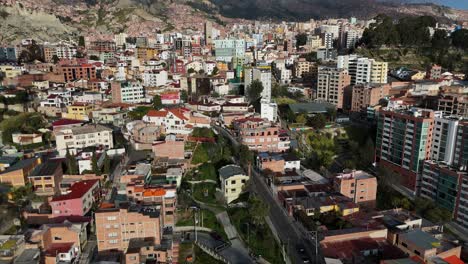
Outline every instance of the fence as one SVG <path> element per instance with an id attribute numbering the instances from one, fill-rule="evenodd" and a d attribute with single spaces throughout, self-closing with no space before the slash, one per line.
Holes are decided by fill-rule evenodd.
<path id="1" fill-rule="evenodd" d="M 219 254 L 215 251 L 208 247 L 202 244 L 197 241 L 194 243 L 199 247 L 205 252 L 214 258 L 227 264 L 231 264 L 231 262 Z"/>

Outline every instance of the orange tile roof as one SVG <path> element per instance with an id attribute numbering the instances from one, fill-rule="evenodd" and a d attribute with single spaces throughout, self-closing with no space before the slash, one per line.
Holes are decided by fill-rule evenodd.
<path id="1" fill-rule="evenodd" d="M 169 111 L 174 114 L 174 115 L 180 119 L 184 120 L 188 120 L 187 116 L 186 118 L 184 114 L 184 113 L 190 110 L 186 109 L 187 108 L 176 108 L 174 109 L 170 109 Z"/>
<path id="2" fill-rule="evenodd" d="M 167 193 L 166 192 L 165 190 L 161 188 L 156 188 L 158 189 L 149 189 L 144 191 L 143 194 L 144 197 L 159 196 L 163 196 Z"/>
<path id="3" fill-rule="evenodd" d="M 443 259 L 445 261 L 449 264 L 464 264 L 465 262 L 463 261 L 458 257 L 454 255 L 448 257 Z"/>
<path id="4" fill-rule="evenodd" d="M 162 110 L 150 110 L 146 115 L 150 117 L 165 117 L 167 115 L 168 111 Z"/>

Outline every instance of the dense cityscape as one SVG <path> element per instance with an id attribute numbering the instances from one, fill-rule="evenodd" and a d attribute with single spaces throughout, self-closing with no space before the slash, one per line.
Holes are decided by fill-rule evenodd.
<path id="1" fill-rule="evenodd" d="M 0 38 L 0 263 L 39 264 L 239 263 L 303 263 L 457 264 L 468 262 L 468 19 L 461 21 L 447 15 L 443 18 L 422 14 L 395 16 L 384 13 L 367 18 L 352 16 L 301 21 L 255 20 L 198 16 L 177 2 L 172 2 L 170 21 L 133 23 L 125 30 L 105 31 L 90 24 L 86 34 L 71 33 L 66 38 L 34 33 L 36 37 Z M 36 7 L 34 1 L 1 0 L 5 10 L 33 10 L 37 12 L 62 12 L 61 22 L 82 24 L 87 18 L 83 10 L 74 15 L 62 1 L 55 6 Z M 99 12 L 115 12 L 112 2 L 101 1 Z M 10 19 L 13 13 L 0 10 L 0 19 Z M 98 20 L 104 23 L 108 17 L 102 13 Z M 76 5 L 85 11 L 88 2 Z"/>

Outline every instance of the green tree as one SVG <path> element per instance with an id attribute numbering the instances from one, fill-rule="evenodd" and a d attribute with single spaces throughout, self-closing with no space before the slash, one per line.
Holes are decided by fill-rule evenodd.
<path id="1" fill-rule="evenodd" d="M 375 152 L 374 143 L 372 139 L 373 138 L 368 137 L 364 145 L 360 148 L 359 149 L 359 159 L 361 167 L 365 169 L 366 168 L 370 167 L 374 161 Z"/>
<path id="2" fill-rule="evenodd" d="M 301 34 L 296 35 L 296 48 L 300 48 L 298 47 L 302 46 L 306 45 L 307 41 L 307 34 L 303 33 L 299 33 Z"/>
<path id="3" fill-rule="evenodd" d="M 268 204 L 267 204 L 257 197 L 253 195 L 249 198 L 249 209 L 248 207 L 249 214 L 253 224 L 258 227 L 262 227 L 265 223 L 265 218 L 268 214 L 269 210 L 270 209 Z"/>
<path id="4" fill-rule="evenodd" d="M 154 109 L 159 110 L 163 108 L 163 106 L 160 95 L 155 95 L 153 98 L 153 107 Z"/>
<path id="5" fill-rule="evenodd" d="M 247 146 L 243 145 L 241 145 L 239 149 L 238 155 L 240 162 L 240 164 L 244 166 L 245 167 L 249 165 L 249 164 L 253 164 L 254 158 L 254 154 Z"/>
<path id="6" fill-rule="evenodd" d="M 247 94 L 246 95 L 249 101 L 249 102 L 253 102 L 257 100 L 261 97 L 261 93 L 262 93 L 264 88 L 262 82 L 258 80 L 254 80 L 250 85 L 247 90 Z"/>
<path id="7" fill-rule="evenodd" d="M 103 173 L 107 175 L 111 174 L 110 173 L 111 167 L 111 161 L 108 155 L 106 154 L 103 164 Z"/>
<path id="8" fill-rule="evenodd" d="M 128 112 L 128 117 L 133 120 L 141 120 L 148 112 L 151 108 L 146 106 L 139 106 L 135 108 L 132 111 Z"/>
<path id="9" fill-rule="evenodd" d="M 212 74 L 214 76 L 216 76 L 219 72 L 218 66 L 217 68 L 216 65 L 213 69 Z"/>
<path id="10" fill-rule="evenodd" d="M 188 74 L 191 74 L 196 72 L 193 68 L 189 68 L 187 71 Z"/>
<path id="11" fill-rule="evenodd" d="M 67 173 L 70 175 L 75 175 L 79 173 L 78 169 L 78 165 L 76 160 L 74 156 L 72 155 L 71 154 L 68 148 L 67 147 L 66 155 Z"/>
<path id="12" fill-rule="evenodd" d="M 100 60 L 98 56 L 94 55 L 92 55 L 88 58 L 91 60 L 97 61 Z"/>
<path id="13" fill-rule="evenodd" d="M 57 64 L 60 60 L 58 56 L 57 55 L 53 55 L 52 60 L 54 64 Z"/>
<path id="14" fill-rule="evenodd" d="M 325 127 L 326 123 L 326 119 L 324 115 L 322 114 L 317 114 L 308 119 L 308 125 L 313 127 L 317 129 L 322 129 Z"/>
<path id="15" fill-rule="evenodd" d="M 331 122 L 334 122 L 336 120 L 337 112 L 336 108 L 332 107 L 330 107 L 326 109 L 326 114 L 328 118 Z"/>
<path id="16" fill-rule="evenodd" d="M 181 90 L 180 93 L 180 97 L 181 101 L 186 102 L 188 102 L 188 94 L 186 90 Z"/>
<path id="17" fill-rule="evenodd" d="M 307 121 L 307 116 L 306 118 L 305 114 L 301 114 L 297 116 L 296 119 L 296 123 L 298 123 L 305 124 Z"/>
<path id="18" fill-rule="evenodd" d="M 457 30 L 451 34 L 452 44 L 457 48 L 464 49 L 464 50 L 468 49 L 468 29 L 460 29 L 458 30 Z"/>
<path id="19" fill-rule="evenodd" d="M 213 138 L 216 136 L 211 128 L 199 127 L 195 127 L 197 128 L 194 128 L 191 134 L 194 137 L 202 137 Z"/>
<path id="20" fill-rule="evenodd" d="M 100 169 L 98 165 L 98 161 L 97 156 L 95 152 L 94 151 L 91 159 L 91 164 L 93 173 L 97 175 L 101 175 L 101 173 Z"/>
<path id="21" fill-rule="evenodd" d="M 317 52 L 310 52 L 306 54 L 300 56 L 301 58 L 305 58 L 307 60 L 305 61 L 312 62 L 316 62 L 317 60 Z"/>
<path id="22" fill-rule="evenodd" d="M 446 30 L 443 30 L 439 29 L 435 31 L 431 41 L 432 43 L 432 48 L 436 50 L 447 50 L 450 44 L 450 39 Z"/>
<path id="23" fill-rule="evenodd" d="M 81 47 L 85 47 L 85 40 L 84 36 L 79 36 L 78 45 Z"/>

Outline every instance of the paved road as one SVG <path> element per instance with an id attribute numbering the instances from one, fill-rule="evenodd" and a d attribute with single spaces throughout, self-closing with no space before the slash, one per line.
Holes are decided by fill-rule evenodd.
<path id="1" fill-rule="evenodd" d="M 226 211 L 223 212 L 216 215 L 216 217 L 222 225 L 227 235 L 232 247 L 236 249 L 242 256 L 243 257 L 243 261 L 242 262 L 238 262 L 237 259 L 228 258 L 229 260 L 233 260 L 237 263 L 254 263 L 253 262 L 249 256 L 249 251 L 244 243 L 240 240 L 239 235 L 236 229 L 232 224 L 228 215 Z"/>
<path id="2" fill-rule="evenodd" d="M 312 263 L 323 263 L 323 259 L 319 254 L 316 258 L 314 241 L 310 240 L 307 234 L 299 227 L 299 223 L 296 223 L 293 218 L 288 216 L 283 208 L 279 204 L 264 181 L 264 177 L 254 170 L 252 170 L 253 173 L 251 189 L 262 198 L 265 203 L 270 205 L 269 217 L 273 224 L 281 241 L 285 244 L 286 249 L 293 263 L 303 263 L 302 255 L 298 253 L 297 248 L 301 247 L 305 249 L 308 257 Z M 231 134 L 221 127 L 215 127 L 218 131 L 230 139 L 234 146 L 238 146 L 239 144 L 235 138 Z"/>
<path id="3" fill-rule="evenodd" d="M 219 251 L 218 254 L 222 256 L 230 261 L 234 264 L 249 264 L 254 263 L 247 254 L 238 248 L 233 245 L 225 248 Z M 207 233 L 201 232 L 197 232 L 197 241 L 202 244 L 214 250 L 218 247 L 223 245 L 226 242 L 218 240 L 213 238 Z M 190 240 L 193 241 L 195 237 L 194 232 L 190 232 Z"/>
<path id="4" fill-rule="evenodd" d="M 97 253 L 97 245 L 95 236 L 91 237 L 89 237 L 87 243 L 83 249 L 82 250 L 82 251 L 78 264 L 87 264 L 91 263 L 91 261 L 96 253 Z"/>

